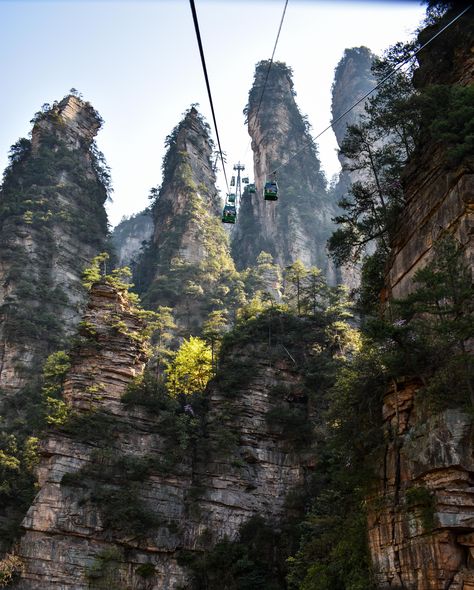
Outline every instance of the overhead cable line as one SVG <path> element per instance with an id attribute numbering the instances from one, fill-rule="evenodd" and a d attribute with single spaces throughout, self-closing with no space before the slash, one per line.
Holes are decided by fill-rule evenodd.
<path id="1" fill-rule="evenodd" d="M 288 0 L 286 0 L 281 19 L 271 58 L 268 66 L 265 79 L 256 113 L 255 120 L 258 116 L 263 97 L 268 80 L 271 67 L 273 63 L 274 57 L 282 27 L 287 7 L 288 3 Z"/>
<path id="2" fill-rule="evenodd" d="M 323 135 L 327 131 L 332 128 L 351 111 L 373 93 L 398 71 L 402 67 L 415 58 L 417 54 L 421 51 L 467 12 L 473 5 L 470 5 L 465 9 L 440 30 L 424 44 L 411 55 L 399 64 L 388 74 L 372 89 L 359 99 L 349 108 L 333 121 L 324 129 L 313 138 L 310 139 L 314 141 Z M 269 175 L 274 175 L 282 168 L 286 166 L 296 157 L 302 152 L 312 145 L 311 141 L 296 152 L 285 162 L 273 170 Z"/>
<path id="3" fill-rule="evenodd" d="M 225 180 L 227 189 L 227 193 L 230 193 L 229 188 L 222 149 L 218 130 L 214 107 L 207 70 L 203 48 L 201 38 L 195 4 L 194 0 L 190 0 L 190 4 L 193 17 L 194 25 L 199 48 L 203 70 L 210 104 L 219 151 Z"/>
<path id="4" fill-rule="evenodd" d="M 285 0 L 285 3 L 279 26 L 279 27 L 270 61 L 266 72 L 266 76 L 264 82 L 257 109 L 254 119 L 255 120 L 257 119 L 262 101 L 268 80 L 271 68 L 274 58 L 280 35 L 286 11 L 288 3 L 288 0 Z M 250 139 L 244 155 L 244 158 L 246 154 L 250 145 Z"/>

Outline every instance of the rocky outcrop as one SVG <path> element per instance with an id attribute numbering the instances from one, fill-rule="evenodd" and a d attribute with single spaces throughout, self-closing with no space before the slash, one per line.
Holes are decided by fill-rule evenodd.
<path id="1" fill-rule="evenodd" d="M 93 146 L 93 138 L 103 122 L 90 104 L 71 94 L 51 107 L 46 108 L 35 116 L 31 141 L 23 139 L 13 146 L 10 166 L 6 172 L 0 195 L 0 386 L 4 393 L 14 393 L 27 384 L 35 374 L 48 354 L 62 345 L 65 338 L 75 331 L 85 300 L 85 293 L 81 285 L 81 272 L 91 258 L 103 249 L 107 230 L 106 214 L 103 205 L 107 197 L 107 172 L 101 164 L 101 156 Z"/>
<path id="2" fill-rule="evenodd" d="M 117 266 L 134 268 L 137 263 L 141 250 L 152 237 L 154 227 L 152 217 L 148 209 L 142 212 L 122 220 L 114 229 L 111 236 L 117 259 Z"/>
<path id="3" fill-rule="evenodd" d="M 275 336 L 269 349 L 267 329 L 261 335 L 228 351 L 226 368 L 208 390 L 208 409 L 194 407 L 194 417 L 181 407 L 172 417 L 164 407 L 156 413 L 141 406 L 120 401 L 129 381 L 143 369 L 144 353 L 141 321 L 134 316 L 123 296 L 108 284 L 95 284 L 90 303 L 82 323 L 83 342 L 74 354 L 63 392 L 72 412 L 70 421 L 49 435 L 42 445 L 39 472 L 40 490 L 23 523 L 25 531 L 18 552 L 23 561 L 23 572 L 17 587 L 22 590 L 84 590 L 92 588 L 171 590 L 190 587 L 189 573 L 179 560 L 180 551 L 202 552 L 224 538 L 236 539 L 241 525 L 256 515 L 275 525 L 284 517 L 287 493 L 302 487 L 312 463 L 308 453 L 294 446 L 282 424 L 269 421 L 268 412 L 282 406 L 304 408 L 312 415 L 297 367 L 300 356 L 311 350 L 310 342 L 285 351 Z M 170 422 L 201 424 L 198 437 L 184 453 L 178 452 L 183 430 L 170 430 Z"/>
<path id="4" fill-rule="evenodd" d="M 462 244 L 468 263 L 472 266 L 473 261 L 472 232 L 472 213 L 474 205 L 474 163 L 471 156 L 465 157 L 463 162 L 454 166 L 447 163 L 446 146 L 429 139 L 423 143 L 405 171 L 404 180 L 406 205 L 400 218 L 398 231 L 393 240 L 392 251 L 386 278 L 389 294 L 396 298 L 405 297 L 413 288 L 413 278 L 416 272 L 433 258 L 433 246 L 444 232 L 448 231 Z M 472 62 L 472 49 L 474 37 L 474 18 L 471 10 L 454 24 L 448 32 L 434 40 L 418 56 L 420 66 L 413 77 L 416 87 L 422 88 L 429 84 L 443 84 L 467 86 L 473 83 L 474 73 Z M 426 42 L 453 14 L 449 13 L 438 25 L 425 29 L 420 35 L 420 43 Z"/>
<path id="5" fill-rule="evenodd" d="M 379 476 L 380 488 L 368 501 L 369 546 L 371 551 L 377 588 L 401 588 L 417 590 L 468 590 L 474 587 L 474 448 L 473 444 L 474 422 L 470 413 L 456 409 L 450 409 L 436 415 L 426 415 L 415 396 L 421 385 L 415 380 L 406 380 L 395 384 L 385 397 L 383 409 L 386 446 L 382 472 Z"/>
<path id="6" fill-rule="evenodd" d="M 336 282 L 336 272 L 329 262 L 326 253 L 326 242 L 333 228 L 332 218 L 336 210 L 335 204 L 327 196 L 324 177 L 321 171 L 316 147 L 313 142 L 306 122 L 295 103 L 291 69 L 281 62 L 273 63 L 266 81 L 269 62 L 260 62 L 256 69 L 254 85 L 249 94 L 249 101 L 246 111 L 254 156 L 254 174 L 257 191 L 253 194 L 244 193 L 236 227 L 232 240 L 234 258 L 238 267 L 243 268 L 253 265 L 261 251 L 270 253 L 277 264 L 284 267 L 299 259 L 307 266 L 319 266 L 331 281 Z M 264 184 L 275 168 L 280 168 L 277 175 L 279 186 L 279 198 L 277 202 L 264 201 L 262 194 Z M 262 100 L 260 100 L 265 80 L 266 85 Z"/>
<path id="7" fill-rule="evenodd" d="M 167 139 L 168 150 L 163 163 L 164 179 L 152 208 L 154 230 L 150 245 L 139 258 L 134 275 L 134 282 L 147 307 L 154 308 L 160 305 L 173 307 L 176 321 L 182 334 L 198 333 L 208 313 L 223 306 L 223 295 L 227 295 L 226 308 L 232 298 L 234 265 L 229 250 L 228 237 L 221 224 L 221 204 L 215 184 L 215 174 L 211 159 L 213 147 L 209 134 L 210 128 L 195 108 L 191 107 L 184 118 Z"/>

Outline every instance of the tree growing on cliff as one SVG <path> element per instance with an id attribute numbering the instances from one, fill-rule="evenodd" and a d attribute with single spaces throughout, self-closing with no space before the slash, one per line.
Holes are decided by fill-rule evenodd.
<path id="1" fill-rule="evenodd" d="M 166 385 L 169 392 L 172 396 L 187 395 L 203 391 L 212 376 L 212 356 L 210 347 L 200 338 L 191 336 L 183 342 L 173 359 L 168 365 L 165 371 L 167 378 Z"/>

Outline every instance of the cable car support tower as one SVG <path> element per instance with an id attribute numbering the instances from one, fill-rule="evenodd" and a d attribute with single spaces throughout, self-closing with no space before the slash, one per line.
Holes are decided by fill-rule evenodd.
<path id="1" fill-rule="evenodd" d="M 249 177 L 241 177 L 241 172 L 245 171 L 245 166 L 239 162 L 235 166 L 234 164 L 233 169 L 237 174 L 232 176 L 230 184 L 231 190 L 227 197 L 223 213 L 222 220 L 225 223 L 235 223 L 242 196 L 242 185 L 245 185 L 249 183 Z"/>

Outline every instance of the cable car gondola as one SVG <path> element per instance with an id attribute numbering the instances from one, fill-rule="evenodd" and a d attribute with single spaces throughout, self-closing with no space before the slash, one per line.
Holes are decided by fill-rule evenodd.
<path id="1" fill-rule="evenodd" d="M 225 223 L 235 224 L 236 218 L 236 207 L 233 205 L 226 204 L 224 207 L 222 215 L 222 222 Z"/>
<path id="2" fill-rule="evenodd" d="M 232 176 L 231 179 L 230 186 L 235 186 L 235 176 Z"/>
<path id="3" fill-rule="evenodd" d="M 251 193 L 256 193 L 256 189 L 255 184 L 249 184 L 248 187 L 248 192 Z"/>
<path id="4" fill-rule="evenodd" d="M 264 186 L 264 192 L 263 190 L 264 198 L 265 200 L 274 201 L 278 200 L 278 185 L 276 181 L 267 181 Z"/>
<path id="5" fill-rule="evenodd" d="M 249 178 L 247 177 L 243 177 L 242 179 L 242 183 L 247 184 L 249 183 Z"/>
<path id="6" fill-rule="evenodd" d="M 235 193 L 229 193 L 228 196 L 227 201 L 230 203 L 235 203 L 236 201 L 236 197 Z"/>

